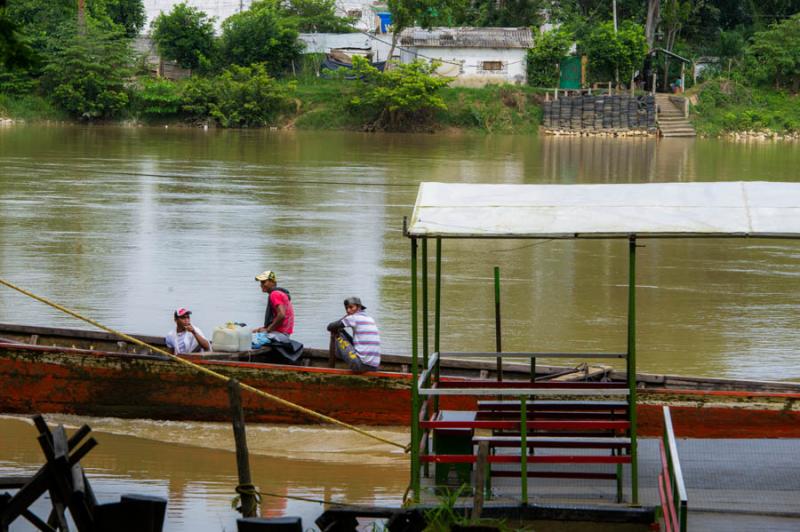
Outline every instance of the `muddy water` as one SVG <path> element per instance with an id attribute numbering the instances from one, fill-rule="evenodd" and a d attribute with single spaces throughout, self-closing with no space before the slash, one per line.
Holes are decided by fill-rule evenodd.
<path id="1" fill-rule="evenodd" d="M 116 501 L 124 493 L 137 493 L 168 498 L 168 505 L 165 531 L 235 531 L 237 514 L 230 506 L 237 482 L 234 446 L 230 427 L 222 424 L 167 423 L 56 416 L 47 419 L 74 428 L 83 423 L 89 423 L 99 444 L 82 463 L 101 503 Z M 303 517 L 304 529 L 309 529 L 324 507 L 316 500 L 378 506 L 398 506 L 408 482 L 408 465 L 402 453 L 338 430 L 324 429 L 251 426 L 248 431 L 251 473 L 264 496 L 260 509 L 261 516 L 293 515 Z M 19 418 L 0 418 L 0 476 L 33 474 L 43 461 L 36 443 L 36 432 L 31 423 Z M 408 440 L 403 430 L 381 430 L 382 436 L 400 441 Z M 36 514 L 46 517 L 50 507 L 43 498 L 33 507 Z M 18 532 L 31 529 L 20 519 L 11 529 Z"/>
<path id="2" fill-rule="evenodd" d="M 296 337 L 311 347 L 326 345 L 325 324 L 341 315 L 341 298 L 358 294 L 378 321 L 387 352 L 408 353 L 409 244 L 401 235 L 402 217 L 410 214 L 420 181 L 511 183 L 597 183 L 748 180 L 796 181 L 800 176 L 800 144 L 736 144 L 709 140 L 563 139 L 528 137 L 372 135 L 345 133 L 292 133 L 24 126 L 0 129 L 0 271 L 2 277 L 129 333 L 163 334 L 171 327 L 171 310 L 182 305 L 194 310 L 194 322 L 207 332 L 228 320 L 257 324 L 263 317 L 264 300 L 252 276 L 267 268 L 277 272 L 280 284 L 292 290 L 297 316 Z M 648 242 L 638 253 L 638 360 L 640 371 L 770 379 L 798 379 L 800 245 L 787 240 L 667 240 Z M 505 350 L 624 350 L 628 250 L 625 242 L 446 242 L 443 284 L 443 350 L 494 349 L 492 267 L 501 267 Z M 235 516 L 229 504 L 235 468 L 230 435 L 226 425 L 189 425 L 90 419 L 102 442 L 86 461 L 104 501 L 128 491 L 170 496 L 168 525 L 171 530 L 234 530 Z M 368 504 L 397 503 L 407 484 L 407 463 L 393 451 L 345 434 L 309 428 L 259 427 L 251 438 L 254 475 L 263 491 Z M 30 426 L 18 420 L 0 420 L 0 475 L 30 471 L 40 460 Z M 81 328 L 79 322 L 4 288 L 0 292 L 0 322 Z M 278 502 L 265 499 L 264 513 L 302 515 L 308 527 L 321 506 L 294 500 Z M 396 430 L 396 440 L 408 440 L 404 429 Z"/>
<path id="3" fill-rule="evenodd" d="M 511 183 L 588 183 L 799 179 L 799 144 L 739 144 L 710 140 L 558 139 L 538 137 L 373 135 L 346 133 L 291 133 L 30 126 L 0 129 L 0 267 L 3 277 L 125 331 L 163 335 L 171 326 L 171 309 L 182 305 L 194 310 L 194 322 L 209 334 L 214 326 L 233 320 L 256 325 L 263 317 L 264 300 L 252 276 L 270 268 L 293 294 L 297 315 L 296 337 L 309 346 L 326 346 L 325 324 L 342 314 L 341 299 L 358 294 L 378 320 L 387 352 L 408 352 L 408 241 L 401 236 L 402 217 L 410 214 L 420 180 Z M 642 371 L 761 378 L 796 378 L 800 329 L 795 309 L 800 298 L 800 245 L 790 241 L 722 240 L 650 241 L 639 253 L 639 367 Z M 505 350 L 618 350 L 625 346 L 626 243 L 622 242 L 484 242 L 445 243 L 443 350 L 493 349 L 492 266 L 501 266 Z M 0 294 L 0 322 L 80 327 L 81 323 L 4 288 Z"/>

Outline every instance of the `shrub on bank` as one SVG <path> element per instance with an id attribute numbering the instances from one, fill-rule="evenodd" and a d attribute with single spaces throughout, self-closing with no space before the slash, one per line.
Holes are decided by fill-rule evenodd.
<path id="1" fill-rule="evenodd" d="M 436 62 L 428 63 L 419 60 L 406 64 L 393 64 L 390 69 L 382 72 L 370 65 L 367 60 L 358 56 L 353 56 L 353 73 L 359 86 L 358 95 L 350 99 L 350 104 L 355 111 L 363 114 L 366 120 L 365 128 L 372 130 L 382 130 L 395 131 L 419 129 L 429 126 L 434 113 L 438 109 L 447 109 L 440 95 L 440 89 L 448 85 L 451 80 L 433 75 L 438 65 Z"/>
<path id="2" fill-rule="evenodd" d="M 270 77 L 263 64 L 256 64 L 249 67 L 232 66 L 213 78 L 192 78 L 184 83 L 181 90 L 181 111 L 186 118 L 195 121 L 213 121 L 222 127 L 256 127 L 276 124 L 281 113 L 290 109 L 294 102 L 293 95 L 295 87 L 294 83 L 281 83 Z"/>
<path id="3" fill-rule="evenodd" d="M 183 102 L 179 86 L 175 83 L 168 80 L 145 78 L 139 82 L 133 94 L 132 103 L 134 112 L 138 117 L 148 120 L 174 118 L 180 113 Z"/>
<path id="4" fill-rule="evenodd" d="M 711 136 L 715 136 L 725 133 L 758 130 L 769 130 L 780 134 L 800 132 L 800 96 L 784 92 L 778 92 L 767 89 L 749 87 L 731 80 L 717 79 L 703 84 L 698 91 L 698 103 L 693 108 L 693 121 L 699 133 Z"/>

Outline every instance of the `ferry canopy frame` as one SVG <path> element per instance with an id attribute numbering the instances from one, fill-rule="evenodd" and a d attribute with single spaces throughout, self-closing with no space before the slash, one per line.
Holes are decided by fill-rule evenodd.
<path id="1" fill-rule="evenodd" d="M 414 500 L 419 502 L 422 441 L 420 421 L 422 406 L 421 394 L 430 384 L 429 358 L 434 362 L 437 380 L 440 348 L 442 239 L 627 239 L 629 250 L 626 364 L 631 448 L 631 504 L 638 505 L 638 478 L 636 360 L 636 241 L 640 238 L 744 237 L 761 238 L 800 238 L 800 183 L 772 182 L 694 182 L 627 184 L 571 184 L 565 185 L 483 184 L 424 182 L 420 185 L 410 224 L 404 218 L 404 234 L 411 241 L 411 313 L 412 343 L 411 488 Z M 429 347 L 428 239 L 435 240 L 433 352 Z M 499 306 L 499 271 L 495 267 L 495 301 L 497 337 L 498 375 L 502 376 Z M 527 503 L 527 483 L 523 481 L 523 500 Z M 418 285 L 421 279 L 421 306 L 418 297 Z M 434 409 L 438 409 L 438 398 L 434 397 Z M 420 361 L 420 332 L 422 343 L 422 357 Z M 424 372 L 420 378 L 420 362 Z M 422 270 L 418 277 L 418 262 Z"/>

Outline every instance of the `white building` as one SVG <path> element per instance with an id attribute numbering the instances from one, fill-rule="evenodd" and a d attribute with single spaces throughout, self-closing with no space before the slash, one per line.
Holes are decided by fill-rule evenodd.
<path id="1" fill-rule="evenodd" d="M 534 44 L 530 28 L 436 28 L 429 30 L 418 28 L 408 28 L 401 33 L 399 41 L 401 62 L 406 63 L 418 58 L 428 60 L 437 60 L 442 63 L 437 72 L 441 75 L 455 78 L 453 86 L 481 86 L 491 83 L 522 83 L 526 81 L 527 63 L 526 59 L 527 51 Z"/>

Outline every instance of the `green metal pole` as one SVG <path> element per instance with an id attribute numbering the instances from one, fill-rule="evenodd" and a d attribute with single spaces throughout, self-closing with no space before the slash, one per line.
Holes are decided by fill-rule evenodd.
<path id="1" fill-rule="evenodd" d="M 627 374 L 629 389 L 629 413 L 631 449 L 631 489 L 632 505 L 638 505 L 638 463 L 637 440 L 637 404 L 636 351 L 636 314 L 635 301 L 636 279 L 636 236 L 629 236 L 629 280 L 628 303 L 628 317 Z"/>
<path id="2" fill-rule="evenodd" d="M 440 327 L 441 305 L 441 238 L 437 238 L 436 243 L 435 285 L 435 303 L 434 332 L 434 352 L 440 352 Z M 437 361 L 434 374 L 435 382 L 439 383 L 440 373 L 440 368 L 441 356 Z M 439 406 L 439 395 L 436 395 L 433 402 L 434 412 L 438 412 Z"/>
<path id="3" fill-rule="evenodd" d="M 420 459 L 419 454 L 420 432 L 419 420 L 420 404 L 418 385 L 418 348 L 417 283 L 417 242 L 415 238 L 411 238 L 411 301 L 412 313 L 411 317 L 412 335 L 412 362 L 411 366 L 412 376 L 412 400 L 411 433 L 411 483 L 414 501 L 419 503 L 420 497 Z"/>
<path id="4" fill-rule="evenodd" d="M 429 348 L 428 305 L 428 253 L 427 238 L 423 238 L 421 242 L 422 252 L 422 270 L 421 274 L 422 290 L 422 321 L 423 369 L 427 369 L 429 356 Z"/>
<path id="5" fill-rule="evenodd" d="M 502 353 L 501 328 L 500 297 L 500 272 L 499 267 L 495 266 L 494 269 L 494 284 L 495 306 L 496 341 L 496 353 Z M 496 360 L 497 368 L 497 381 L 503 381 L 502 362 L 502 357 L 498 356 Z"/>
<path id="6" fill-rule="evenodd" d="M 423 351 L 422 355 L 423 361 L 422 365 L 423 371 L 428 369 L 429 353 L 429 339 L 428 313 L 428 239 L 424 237 L 421 241 L 422 253 L 422 270 L 421 274 L 422 290 L 422 329 Z M 425 478 L 429 477 L 429 463 L 425 462 L 423 466 Z M 426 420 L 429 415 L 429 407 L 426 406 L 424 415 Z M 424 383 L 427 387 L 430 383 L 430 376 Z"/>
<path id="7" fill-rule="evenodd" d="M 521 444 L 520 449 L 520 455 L 522 502 L 523 504 L 527 505 L 528 501 L 527 448 L 527 434 L 528 430 L 527 425 L 527 397 L 523 395 L 520 398 L 520 414 L 521 418 L 520 425 Z"/>

